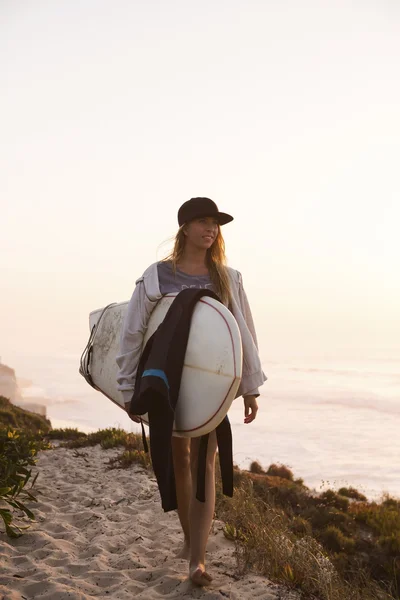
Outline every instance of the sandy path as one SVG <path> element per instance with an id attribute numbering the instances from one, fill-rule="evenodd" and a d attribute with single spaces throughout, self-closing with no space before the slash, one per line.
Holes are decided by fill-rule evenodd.
<path id="1" fill-rule="evenodd" d="M 212 587 L 207 589 L 195 588 L 187 578 L 187 561 L 174 558 L 174 553 L 180 548 L 182 536 L 176 512 L 164 513 L 160 507 L 158 490 L 154 478 L 137 465 L 125 470 L 106 470 L 109 458 L 119 453 L 120 449 L 105 451 L 97 447 L 78 450 L 59 448 L 39 454 L 39 476 L 35 486 L 38 503 L 31 503 L 38 521 L 18 539 L 12 540 L 0 533 L 0 600 L 82 600 L 94 598 L 110 598 L 124 600 L 135 598 L 153 600 L 160 598 L 174 599 L 189 598 L 242 600 L 247 599 L 280 600 L 299 597 L 285 591 L 262 577 L 250 575 L 238 579 L 235 574 L 234 545 L 223 537 L 221 523 L 215 522 L 208 546 L 207 564 L 215 579 Z"/>

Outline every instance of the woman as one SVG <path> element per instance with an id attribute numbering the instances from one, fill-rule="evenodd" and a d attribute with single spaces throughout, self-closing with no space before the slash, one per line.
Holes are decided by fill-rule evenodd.
<path id="1" fill-rule="evenodd" d="M 242 395 L 244 399 L 244 423 L 249 424 L 256 418 L 258 407 L 256 398 L 259 394 L 258 387 L 267 379 L 262 370 L 257 347 L 257 340 L 250 309 L 243 287 L 240 273 L 226 266 L 225 247 L 220 227 L 233 220 L 233 216 L 220 212 L 213 201 L 207 198 L 192 198 L 181 206 L 178 212 L 179 229 L 176 235 L 174 249 L 169 257 L 150 266 L 138 280 L 128 308 L 121 337 L 121 347 L 117 362 L 120 368 L 118 379 L 118 388 L 124 396 L 125 406 L 128 410 L 135 384 L 135 379 L 144 333 L 152 310 L 160 298 L 167 293 L 178 292 L 189 287 L 212 289 L 235 316 L 241 333 L 243 352 L 243 367 L 242 378 L 237 396 Z M 189 577 L 196 585 L 207 585 L 213 580 L 205 568 L 205 551 L 214 513 L 215 501 L 215 460 L 217 445 L 216 435 L 214 430 L 209 436 L 206 465 L 205 502 L 199 502 L 196 498 L 196 478 L 199 452 L 200 438 L 172 438 L 172 446 L 178 513 L 184 536 L 184 545 L 178 556 L 189 559 Z M 139 418 L 131 415 L 132 419 L 139 422 Z"/>

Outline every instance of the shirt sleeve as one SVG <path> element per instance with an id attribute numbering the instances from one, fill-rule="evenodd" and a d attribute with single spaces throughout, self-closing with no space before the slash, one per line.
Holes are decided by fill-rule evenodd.
<path id="1" fill-rule="evenodd" d="M 240 272 L 238 272 L 239 277 L 238 292 L 240 307 L 241 312 L 252 338 L 257 351 L 258 351 L 258 342 L 253 317 L 247 295 L 244 289 L 242 276 Z M 242 396 L 253 395 L 257 397 L 260 395 L 259 391 L 259 387 L 253 387 L 248 391 L 246 388 L 246 381 L 250 388 L 251 382 L 254 386 L 255 381 L 252 382 L 248 376 L 245 381 L 242 382 Z M 262 378 L 262 383 L 268 379 L 262 370 L 260 362 L 260 374 Z M 250 359 L 245 356 L 245 361 L 250 362 Z M 246 348 L 244 345 L 243 351 L 246 352 Z"/>
<path id="2" fill-rule="evenodd" d="M 143 279 L 137 280 L 135 289 L 129 302 L 125 316 L 120 338 L 120 346 L 119 353 L 116 358 L 119 369 L 117 376 L 117 388 L 122 394 L 125 403 L 130 401 L 134 391 L 136 375 L 142 348 L 144 334 L 147 327 L 145 304 L 145 292 Z"/>
<path id="3" fill-rule="evenodd" d="M 258 342 L 251 310 L 247 295 L 244 289 L 242 276 L 239 271 L 239 298 L 242 312 L 247 325 L 250 332 L 252 336 L 257 349 L 258 351 Z"/>
<path id="4" fill-rule="evenodd" d="M 244 396 L 251 395 L 255 395 L 253 396 L 257 397 L 260 395 L 258 387 L 254 389 L 245 393 Z"/>

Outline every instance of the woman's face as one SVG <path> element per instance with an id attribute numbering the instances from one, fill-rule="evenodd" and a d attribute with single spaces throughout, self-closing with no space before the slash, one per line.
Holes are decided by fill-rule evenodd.
<path id="1" fill-rule="evenodd" d="M 211 247 L 218 235 L 219 227 L 217 219 L 213 217 L 201 217 L 191 221 L 185 226 L 184 231 L 186 238 L 186 242 L 196 247 L 203 249 L 207 249 Z"/>

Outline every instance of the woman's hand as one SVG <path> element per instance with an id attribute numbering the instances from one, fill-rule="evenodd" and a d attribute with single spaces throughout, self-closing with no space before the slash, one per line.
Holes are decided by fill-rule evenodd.
<path id="1" fill-rule="evenodd" d="M 129 412 L 130 402 L 126 402 L 125 405 L 125 409 L 127 413 L 131 420 L 132 420 L 137 423 L 140 423 L 140 417 L 135 415 L 131 415 Z"/>
<path id="2" fill-rule="evenodd" d="M 248 424 L 252 422 L 256 417 L 258 409 L 258 404 L 256 398 L 256 396 L 252 395 L 243 396 L 245 409 L 244 414 L 245 414 L 244 423 Z"/>

